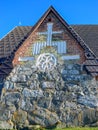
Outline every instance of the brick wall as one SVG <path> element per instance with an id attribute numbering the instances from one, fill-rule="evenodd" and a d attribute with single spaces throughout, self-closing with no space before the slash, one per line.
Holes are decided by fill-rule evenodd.
<path id="1" fill-rule="evenodd" d="M 58 31 L 62 30 L 64 32 L 61 34 L 56 36 L 55 38 L 57 37 L 58 39 L 58 36 L 61 40 L 65 40 L 67 44 L 67 54 L 71 55 L 74 54 L 72 55 L 79 54 L 80 56 L 80 58 L 79 63 L 83 63 L 85 60 L 84 50 L 83 49 L 79 44 L 73 37 L 67 29 L 55 15 L 51 12 L 40 25 L 40 22 L 35 29 L 25 41 L 17 51 L 16 50 L 15 56 L 13 62 L 14 67 L 15 65 L 19 64 L 18 57 L 19 59 L 19 55 L 21 57 L 28 56 L 28 52 L 32 45 L 33 44 L 34 44 L 37 39 L 38 36 L 35 34 L 38 32 L 42 32 L 47 30 L 47 24 L 48 22 L 52 22 L 53 24 L 53 31 Z"/>

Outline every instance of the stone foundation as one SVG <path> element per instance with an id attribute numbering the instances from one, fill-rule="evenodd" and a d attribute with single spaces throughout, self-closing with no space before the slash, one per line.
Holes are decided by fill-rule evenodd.
<path id="1" fill-rule="evenodd" d="M 19 65 L 13 69 L 9 76 L 6 79 L 3 86 L 4 86 L 2 90 L 0 108 L 0 128 L 4 128 L 5 127 L 10 129 L 13 128 L 33 127 L 33 125 L 35 125 L 45 127 L 50 127 L 54 126 L 61 127 L 72 126 L 70 127 L 77 126 L 98 126 L 98 87 L 95 79 L 94 79 L 89 75 L 88 75 L 82 70 L 80 65 L 76 64 L 69 64 L 67 63 L 62 65 L 58 64 L 56 68 L 51 72 L 49 73 L 45 72 L 41 72 L 35 67 L 34 67 L 32 62 L 28 62 L 30 63 L 23 65 Z M 6 121 L 6 126 L 4 125 L 5 123 Z"/>

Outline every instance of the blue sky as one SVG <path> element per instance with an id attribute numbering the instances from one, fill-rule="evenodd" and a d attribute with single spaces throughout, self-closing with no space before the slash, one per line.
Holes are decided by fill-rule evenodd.
<path id="1" fill-rule="evenodd" d="M 16 26 L 18 26 L 21 24 L 22 26 L 29 25 L 34 25 L 37 21 L 43 14 L 51 5 L 54 6 L 54 7 L 59 13 L 68 23 L 69 24 L 98 24 L 98 0 L 0 0 L 0 39 Z"/>

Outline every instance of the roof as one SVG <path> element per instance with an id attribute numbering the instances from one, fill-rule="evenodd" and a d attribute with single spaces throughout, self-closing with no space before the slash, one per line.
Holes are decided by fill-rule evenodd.
<path id="1" fill-rule="evenodd" d="M 38 28 L 43 21 L 49 13 L 51 10 L 62 23 L 72 35 L 84 49 L 85 50 L 85 54 L 87 54 L 87 60 L 86 62 L 90 64 L 85 64 L 87 71 L 94 74 L 95 76 L 98 75 L 98 64 L 97 66 L 98 60 L 96 59 L 98 56 L 98 35 L 97 37 L 98 31 L 98 25 L 68 25 L 65 20 L 61 17 L 55 9 L 51 6 L 39 20 L 35 25 L 34 27 L 30 26 L 20 26 L 15 28 L 3 38 L 0 41 L 0 58 L 2 62 L 2 59 L 8 58 L 12 56 L 20 46 L 34 30 Z M 93 59 L 94 63 L 91 61 L 88 62 L 88 59 L 91 60 L 91 58 Z M 0 67 L 2 70 L 3 68 Z"/>
<path id="2" fill-rule="evenodd" d="M 98 25 L 71 25 L 73 28 L 79 35 L 84 41 L 93 52 L 96 56 L 98 59 Z"/>
<path id="3" fill-rule="evenodd" d="M 18 26 L 20 27 L 16 27 L 11 31 L 3 38 L 0 40 L 0 58 L 9 57 L 13 52 L 14 54 L 15 49 L 16 51 L 17 49 L 23 42 L 27 37 L 29 32 L 30 32 L 30 31 L 32 27 L 30 26 Z"/>
<path id="4" fill-rule="evenodd" d="M 85 68 L 87 71 L 89 73 L 93 76 L 98 76 L 98 60 L 96 59 L 90 59 L 86 60 L 84 64 Z"/>

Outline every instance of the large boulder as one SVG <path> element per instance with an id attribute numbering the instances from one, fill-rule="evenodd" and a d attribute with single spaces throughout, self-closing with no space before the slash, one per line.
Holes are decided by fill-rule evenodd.
<path id="1" fill-rule="evenodd" d="M 31 112 L 29 112 L 28 117 L 29 122 L 32 124 L 32 123 L 36 124 L 40 124 L 42 126 L 46 127 L 55 125 L 58 121 L 58 117 L 56 113 L 54 112 L 52 112 L 46 109 L 37 107 L 36 110 L 35 110 Z"/>

